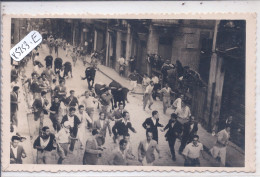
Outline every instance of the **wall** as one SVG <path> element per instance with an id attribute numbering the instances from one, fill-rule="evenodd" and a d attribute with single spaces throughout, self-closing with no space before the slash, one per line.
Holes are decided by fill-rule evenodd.
<path id="1" fill-rule="evenodd" d="M 176 60 L 180 60 L 183 66 L 189 66 L 194 70 L 198 71 L 199 67 L 200 45 L 199 46 L 200 32 L 202 30 L 195 28 L 182 27 L 177 30 L 177 32 L 173 35 L 172 52 L 172 57 L 171 59 L 172 63 L 176 63 Z"/>

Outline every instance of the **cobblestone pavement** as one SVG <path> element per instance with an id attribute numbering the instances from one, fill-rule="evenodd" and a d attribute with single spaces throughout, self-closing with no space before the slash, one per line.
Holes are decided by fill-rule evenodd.
<path id="1" fill-rule="evenodd" d="M 36 163 L 36 150 L 32 147 L 34 141 L 38 135 L 36 128 L 39 123 L 33 120 L 33 115 L 29 113 L 28 106 L 24 103 L 25 98 L 30 99 L 25 94 L 20 94 L 20 102 L 18 116 L 19 121 L 18 130 L 19 133 L 27 138 L 22 144 L 26 151 L 28 157 L 22 162 L 29 164 Z M 140 141 L 145 139 L 145 130 L 141 125 L 146 118 L 151 116 L 151 110 L 142 111 L 142 95 L 133 95 L 129 94 L 128 98 L 130 103 L 126 104 L 126 110 L 128 110 L 130 114 L 130 118 L 133 126 L 136 129 L 137 133 L 130 132 L 130 139 L 133 149 L 133 153 L 137 158 L 137 149 Z M 178 154 L 176 150 L 176 160 L 174 163 L 171 159 L 170 151 L 166 140 L 163 133 L 159 130 L 159 147 L 161 151 L 161 159 L 156 158 L 154 165 L 165 166 L 183 166 L 184 162 L 183 156 Z M 75 95 L 81 95 L 87 88 L 87 82 L 81 80 L 81 76 L 84 76 L 85 67 L 81 61 L 77 61 L 76 65 L 73 69 L 73 78 L 67 79 L 66 83 L 67 91 L 71 90 L 75 90 Z M 82 164 L 82 161 L 84 150 L 79 148 L 79 143 L 76 143 L 75 149 L 73 153 L 68 155 L 67 159 L 64 160 L 64 164 Z M 159 111 L 160 121 L 163 125 L 166 125 L 169 119 L 172 110 L 167 110 L 166 116 L 163 113 L 162 102 L 158 100 L 153 105 L 151 109 Z M 112 138 L 107 134 L 105 145 L 106 149 L 100 159 L 100 164 L 105 165 L 107 164 L 107 158 L 110 153 L 115 147 Z M 200 158 L 201 166 L 216 166 L 218 165 L 214 159 L 206 153 L 204 153 L 204 158 Z M 106 76 L 98 71 L 96 75 L 96 82 L 102 82 L 108 84 L 112 81 Z M 39 51 L 40 55 L 40 59 L 44 65 L 45 64 L 44 59 L 47 54 L 48 56 L 48 50 L 47 46 L 43 44 Z M 59 55 L 63 60 L 63 62 L 70 61 L 72 62 L 71 58 L 65 56 L 65 51 L 59 48 Z M 47 114 L 45 115 L 44 122 L 44 126 L 49 126 L 53 132 L 52 124 Z M 33 69 L 31 60 L 26 68 L 26 74 L 29 78 Z M 115 72 L 108 68 L 106 73 L 113 74 L 109 76 L 115 79 L 121 77 Z M 58 156 L 54 150 L 53 155 L 53 163 L 57 163 Z M 175 149 L 178 150 L 181 141 L 177 140 L 175 145 Z M 120 78 L 124 85 L 127 85 L 128 81 L 124 78 Z M 135 160 L 130 164 L 135 165 L 140 165 L 139 161 Z M 98 118 L 98 109 L 95 110 L 94 118 Z M 86 138 L 90 136 L 90 132 L 87 132 Z M 115 122 L 110 122 L 112 128 Z M 102 72 L 106 72 L 103 68 L 102 66 Z M 22 89 L 20 92 L 24 93 Z M 53 54 L 54 58 L 57 57 Z"/>

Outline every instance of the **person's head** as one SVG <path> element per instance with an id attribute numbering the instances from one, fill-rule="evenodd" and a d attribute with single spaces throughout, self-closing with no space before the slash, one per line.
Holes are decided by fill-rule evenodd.
<path id="1" fill-rule="evenodd" d="M 59 97 L 58 96 L 54 96 L 54 102 L 57 103 L 59 102 Z"/>
<path id="2" fill-rule="evenodd" d="M 198 144 L 199 136 L 198 135 L 194 135 L 193 137 L 193 141 L 192 141 L 195 146 Z"/>
<path id="3" fill-rule="evenodd" d="M 43 73 L 41 75 L 44 80 L 46 79 L 46 75 L 47 74 Z"/>
<path id="4" fill-rule="evenodd" d="M 192 125 L 195 121 L 195 117 L 193 115 L 189 117 L 189 121 Z"/>
<path id="5" fill-rule="evenodd" d="M 20 141 L 20 137 L 16 136 L 12 136 L 11 141 L 12 141 L 12 145 L 15 149 L 16 148 L 21 140 Z"/>
<path id="6" fill-rule="evenodd" d="M 74 90 L 70 90 L 70 96 L 74 96 L 75 92 Z"/>
<path id="7" fill-rule="evenodd" d="M 32 73 L 31 75 L 33 80 L 36 80 L 37 78 L 37 74 L 36 73 Z"/>
<path id="8" fill-rule="evenodd" d="M 51 65 L 48 65 L 47 68 L 49 71 L 51 69 Z"/>
<path id="9" fill-rule="evenodd" d="M 130 140 L 130 134 L 127 132 L 128 133 L 124 134 L 123 139 L 127 141 L 128 143 Z"/>
<path id="10" fill-rule="evenodd" d="M 169 85 L 167 84 L 169 83 L 165 83 L 165 86 L 167 89 Z"/>
<path id="11" fill-rule="evenodd" d="M 13 91 L 17 93 L 19 89 L 19 86 L 14 86 L 13 89 Z"/>
<path id="12" fill-rule="evenodd" d="M 152 118 L 153 116 L 156 120 L 157 119 L 159 118 L 159 114 L 158 111 L 154 110 L 152 113 Z"/>
<path id="13" fill-rule="evenodd" d="M 59 79 L 59 83 L 62 87 L 63 86 L 65 85 L 65 80 L 61 79 L 60 81 Z"/>
<path id="14" fill-rule="evenodd" d="M 48 126 L 44 126 L 42 129 L 42 137 L 44 138 L 48 138 L 50 135 L 50 130 Z"/>
<path id="15" fill-rule="evenodd" d="M 55 84 L 57 80 L 55 79 L 52 80 L 53 84 Z"/>
<path id="16" fill-rule="evenodd" d="M 119 106 L 119 110 L 123 110 L 124 108 L 123 102 L 122 104 L 120 101 Z"/>
<path id="17" fill-rule="evenodd" d="M 84 106 L 83 105 L 79 105 L 78 109 L 79 107 L 79 113 L 81 113 L 81 115 L 84 111 Z"/>
<path id="18" fill-rule="evenodd" d="M 230 115 L 228 118 L 228 121 L 231 122 L 233 121 L 233 116 Z"/>
<path id="19" fill-rule="evenodd" d="M 45 98 L 46 98 L 47 91 L 46 93 L 46 91 L 42 91 L 41 94 L 42 97 Z"/>
<path id="20" fill-rule="evenodd" d="M 97 129 L 93 129 L 92 132 L 92 134 L 94 137 L 98 136 L 99 133 Z"/>
<path id="21" fill-rule="evenodd" d="M 153 137 L 153 133 L 151 131 L 147 131 L 146 134 L 147 141 L 150 142 L 151 141 Z"/>
<path id="22" fill-rule="evenodd" d="M 180 97 L 183 101 L 184 98 L 184 95 L 182 94 L 181 93 Z"/>
<path id="23" fill-rule="evenodd" d="M 121 139 L 119 143 L 120 150 L 124 150 L 123 151 L 125 150 L 127 145 L 127 141 L 123 139 Z"/>
<path id="24" fill-rule="evenodd" d="M 74 107 L 70 107 L 69 110 L 69 114 L 70 116 L 74 116 L 75 114 L 76 109 Z"/>
<path id="25" fill-rule="evenodd" d="M 130 116 L 129 113 L 130 112 L 124 111 L 122 115 L 122 117 L 126 120 L 128 120 Z"/>
<path id="26" fill-rule="evenodd" d="M 100 120 L 104 120 L 105 118 L 105 113 L 104 112 L 100 112 L 99 114 L 99 118 Z"/>
<path id="27" fill-rule="evenodd" d="M 138 71 L 134 70 L 134 74 L 138 73 L 136 72 Z"/>
<path id="28" fill-rule="evenodd" d="M 149 76 L 146 74 L 144 74 L 144 78 L 147 78 Z"/>
<path id="29" fill-rule="evenodd" d="M 166 64 L 170 64 L 170 60 L 166 60 L 165 64 L 166 62 Z"/>
<path id="30" fill-rule="evenodd" d="M 154 86 L 154 82 L 152 81 L 150 81 L 150 85 L 153 86 Z"/>
<path id="31" fill-rule="evenodd" d="M 228 133 L 229 133 L 231 128 L 230 125 L 226 125 L 226 127 L 225 128 Z"/>
<path id="32" fill-rule="evenodd" d="M 175 122 L 176 120 L 177 122 L 177 115 L 174 113 L 172 113 L 171 116 L 171 120 Z"/>

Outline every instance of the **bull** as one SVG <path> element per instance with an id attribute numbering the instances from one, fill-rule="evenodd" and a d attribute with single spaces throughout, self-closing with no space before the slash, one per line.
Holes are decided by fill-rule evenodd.
<path id="1" fill-rule="evenodd" d="M 65 63 L 64 64 L 64 77 L 68 77 L 68 73 L 70 72 L 71 78 L 73 77 L 72 74 L 72 66 L 71 62 L 67 62 Z"/>
<path id="2" fill-rule="evenodd" d="M 124 87 L 119 83 L 113 80 L 109 85 L 110 89 L 111 89 L 111 93 L 113 96 L 113 100 L 111 100 L 112 102 L 112 109 L 117 108 L 117 105 L 121 102 L 122 102 L 124 107 L 126 106 L 125 101 L 127 101 L 128 103 L 127 95 L 129 91 L 129 89 Z"/>
<path id="3" fill-rule="evenodd" d="M 52 69 L 53 63 L 53 57 L 50 55 L 49 55 L 45 57 L 46 68 L 49 66 L 51 66 Z"/>
<path id="4" fill-rule="evenodd" d="M 59 74 L 58 73 L 61 69 L 62 68 L 63 60 L 60 58 L 56 58 L 54 62 L 54 70 L 55 74 Z"/>
<path id="5" fill-rule="evenodd" d="M 85 77 L 81 79 L 83 80 L 87 79 L 88 84 L 88 88 L 91 89 L 92 86 L 93 88 L 96 73 L 96 69 L 93 67 L 87 67 L 85 71 Z M 91 80 L 92 82 L 90 85 Z"/>

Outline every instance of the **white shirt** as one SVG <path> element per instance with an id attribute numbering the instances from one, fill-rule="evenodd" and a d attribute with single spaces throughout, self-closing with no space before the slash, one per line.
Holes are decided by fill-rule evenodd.
<path id="1" fill-rule="evenodd" d="M 147 151 L 147 150 L 149 146 L 151 144 L 146 141 L 145 147 L 144 147 L 146 151 Z"/>
<path id="2" fill-rule="evenodd" d="M 81 121 L 82 123 L 83 119 L 84 119 L 91 123 L 92 123 L 92 120 L 89 116 L 84 110 L 82 114 L 78 112 L 77 115 Z"/>
<path id="3" fill-rule="evenodd" d="M 71 127 L 74 127 L 74 116 L 71 117 L 71 115 L 70 117 L 68 113 L 67 117 L 68 115 L 68 123 L 70 124 L 67 124 Z"/>
<path id="4" fill-rule="evenodd" d="M 151 81 L 150 78 L 146 77 L 148 78 L 143 78 L 143 85 L 145 86 L 149 85 L 150 81 Z"/>
<path id="5" fill-rule="evenodd" d="M 13 152 L 15 158 L 17 158 L 17 154 L 18 146 L 15 148 L 14 149 L 13 145 L 11 145 L 11 148 Z"/>
<path id="6" fill-rule="evenodd" d="M 154 125 L 156 125 L 156 119 L 152 117 L 151 119 L 152 119 Z"/>
<path id="7" fill-rule="evenodd" d="M 150 85 L 149 84 L 146 88 L 145 93 L 151 94 L 153 90 L 154 87 Z"/>
<path id="8" fill-rule="evenodd" d="M 153 76 L 155 77 L 152 77 L 152 82 L 153 80 L 154 84 L 158 84 L 159 82 L 159 80 L 157 76 Z"/>
<path id="9" fill-rule="evenodd" d="M 191 116 L 190 108 L 187 106 L 183 107 L 185 108 L 180 107 L 182 108 L 177 108 L 175 112 L 178 116 L 179 117 L 183 119 L 188 118 Z"/>
<path id="10" fill-rule="evenodd" d="M 100 123 L 102 129 L 104 126 L 104 120 L 101 120 L 100 118 Z"/>
<path id="11" fill-rule="evenodd" d="M 42 106 L 44 106 L 44 102 L 45 100 L 42 96 L 41 98 Z"/>
<path id="12" fill-rule="evenodd" d="M 118 59 L 119 64 L 122 65 L 125 63 L 125 59 L 122 57 Z"/>
<path id="13" fill-rule="evenodd" d="M 196 147 L 193 143 L 189 143 L 188 146 L 187 144 L 183 152 L 183 156 L 184 155 L 190 158 L 199 158 L 200 154 L 200 153 L 203 149 L 203 145 L 202 144 L 198 142 Z"/>
<path id="14" fill-rule="evenodd" d="M 57 138 L 59 143 L 69 143 L 69 139 L 70 135 L 69 130 L 67 133 L 65 129 L 66 128 L 62 128 L 56 135 L 56 139 Z"/>
<path id="15" fill-rule="evenodd" d="M 50 135 L 46 141 L 43 141 L 42 137 L 40 137 L 40 143 L 41 147 L 45 148 L 48 144 L 50 140 Z"/>
<path id="16" fill-rule="evenodd" d="M 88 98 L 84 98 L 81 103 L 82 104 L 83 104 L 85 108 L 94 108 L 95 104 L 94 105 L 94 101 L 96 101 L 96 99 L 94 97 L 90 96 Z"/>
<path id="17" fill-rule="evenodd" d="M 193 129 L 194 125 L 195 124 L 191 124 L 190 127 L 190 133 L 192 129 Z"/>
<path id="18" fill-rule="evenodd" d="M 178 98 L 174 101 L 173 106 L 176 107 L 177 109 L 180 108 L 181 108 L 181 102 L 182 102 L 181 98 Z"/>

